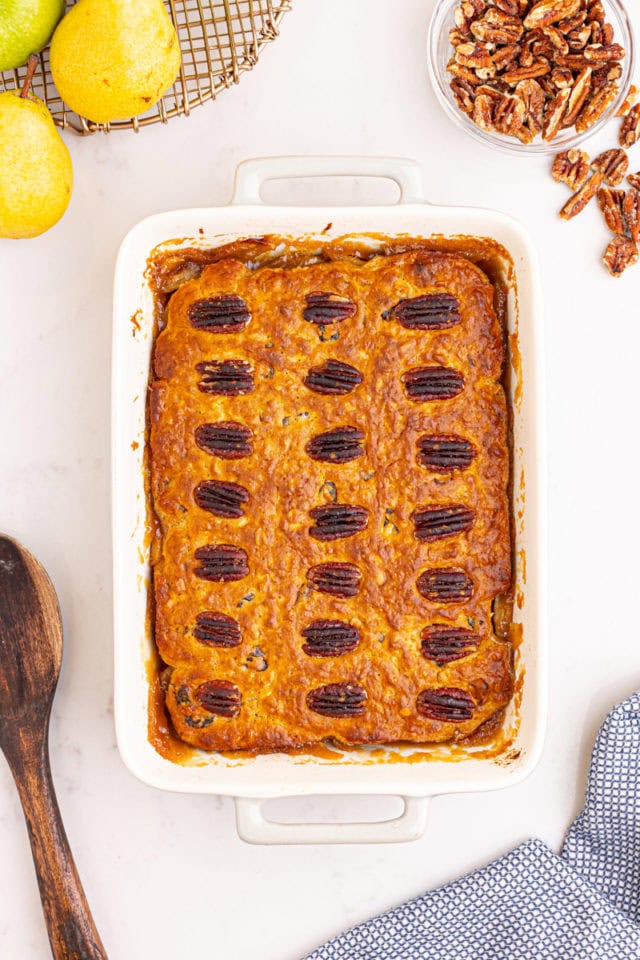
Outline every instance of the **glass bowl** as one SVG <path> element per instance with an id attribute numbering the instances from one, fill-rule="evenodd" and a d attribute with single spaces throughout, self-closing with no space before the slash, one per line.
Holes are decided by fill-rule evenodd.
<path id="1" fill-rule="evenodd" d="M 627 53 L 621 62 L 622 74 L 620 81 L 620 92 L 614 101 L 594 125 L 582 133 L 576 133 L 574 128 L 563 130 L 550 142 L 543 141 L 539 135 L 531 144 L 524 144 L 515 138 L 493 131 L 486 131 L 476 125 L 471 118 L 457 106 L 449 85 L 452 78 L 446 68 L 454 49 L 449 40 L 449 30 L 455 26 L 453 13 L 461 0 L 438 0 L 429 26 L 428 45 L 428 69 L 432 85 L 438 100 L 445 111 L 454 122 L 477 140 L 504 151 L 522 156 L 545 156 L 575 147 L 600 130 L 616 112 L 623 100 L 633 77 L 635 52 L 633 30 L 629 16 L 620 0 L 602 0 L 607 18 L 614 28 L 614 42 L 621 44 Z"/>

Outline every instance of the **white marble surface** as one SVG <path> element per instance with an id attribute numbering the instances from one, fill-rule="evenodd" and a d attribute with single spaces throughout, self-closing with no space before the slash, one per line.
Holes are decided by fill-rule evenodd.
<path id="1" fill-rule="evenodd" d="M 554 215 L 567 193 L 551 181 L 545 160 L 520 161 L 488 151 L 454 128 L 436 103 L 426 78 L 424 47 L 431 0 L 297 1 L 277 41 L 239 86 L 170 126 L 80 140 L 68 135 L 77 177 L 72 203 L 63 223 L 36 242 L 0 242 L 0 528 L 25 542 L 47 566 L 60 596 L 66 629 L 65 661 L 52 724 L 52 762 L 62 811 L 94 914 L 111 959 L 221 955 L 239 960 L 293 960 L 342 928 L 485 862 L 532 834 L 557 847 L 567 824 L 579 809 L 590 745 L 605 709 L 640 685 L 637 573 L 640 516 L 636 506 L 640 266 L 615 282 L 597 262 L 608 236 L 595 208 L 566 225 Z M 238 841 L 230 800 L 160 793 L 137 782 L 120 762 L 113 730 L 109 478 L 109 390 L 112 274 L 116 249 L 125 232 L 143 216 L 166 209 L 227 202 L 236 163 L 249 155 L 312 153 L 401 154 L 420 161 L 433 202 L 487 205 L 507 212 L 527 223 L 540 250 L 544 281 L 549 413 L 550 556 L 549 561 L 551 671 L 549 729 L 543 760 L 527 782 L 503 793 L 436 799 L 424 838 L 405 846 L 256 848 Z M 35 960 L 49 953 L 22 817 L 7 767 L 0 761 L 0 955 Z M 368 198 L 372 186 L 322 184 L 281 188 L 280 196 L 323 200 Z M 331 802 L 330 808 L 354 815 L 394 810 L 389 800 Z M 312 799 L 287 805 L 298 816 L 316 816 L 327 804 Z M 613 129 L 594 146 L 613 145 Z"/>

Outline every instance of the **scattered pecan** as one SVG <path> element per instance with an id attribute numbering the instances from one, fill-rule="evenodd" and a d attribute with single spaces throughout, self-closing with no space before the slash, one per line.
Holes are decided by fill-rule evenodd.
<path id="1" fill-rule="evenodd" d="M 219 296 L 197 300 L 189 306 L 189 319 L 195 328 L 221 334 L 240 331 L 247 325 L 251 317 L 251 313 L 246 302 L 240 297 L 234 294 L 228 294 Z"/>
<path id="2" fill-rule="evenodd" d="M 417 460 L 420 465 L 436 472 L 447 473 L 468 468 L 476 456 L 476 451 L 472 443 L 460 437 L 453 435 L 437 435 L 422 435 L 417 442 Z"/>
<path id="3" fill-rule="evenodd" d="M 597 197 L 599 206 L 602 212 L 607 225 L 613 234 L 625 234 L 627 228 L 623 208 L 625 196 L 625 191 L 603 186 L 598 191 Z"/>
<path id="4" fill-rule="evenodd" d="M 228 582 L 240 580 L 247 576 L 249 572 L 248 558 L 247 554 L 243 549 L 233 545 L 224 544 L 210 545 L 199 548 L 195 551 L 195 558 L 201 565 L 194 568 L 195 575 L 204 580 L 215 582 Z"/>
<path id="5" fill-rule="evenodd" d="M 313 508 L 309 514 L 315 525 L 309 529 L 310 536 L 319 541 L 330 541 L 350 537 L 362 531 L 367 527 L 369 519 L 368 511 L 360 506 L 345 504 L 330 504 Z"/>
<path id="6" fill-rule="evenodd" d="M 425 659 L 432 660 L 441 667 L 446 664 L 468 656 L 476 650 L 480 642 L 480 638 L 469 629 L 449 626 L 445 624 L 436 624 L 425 627 L 421 633 L 421 651 Z"/>
<path id="7" fill-rule="evenodd" d="M 415 527 L 415 538 L 422 542 L 431 542 L 460 534 L 471 529 L 475 518 L 473 510 L 457 503 L 445 506 L 433 505 L 418 508 L 410 515 Z"/>
<path id="8" fill-rule="evenodd" d="M 251 366 L 248 362 L 239 360 L 230 360 L 216 361 L 212 360 L 197 364 L 196 369 L 201 376 L 198 386 L 202 392 L 216 395 L 233 396 L 251 393 L 254 386 L 253 372 Z"/>
<path id="9" fill-rule="evenodd" d="M 367 695 L 365 690 L 358 684 L 345 682 L 330 684 L 314 689 L 308 693 L 306 700 L 309 709 L 323 716 L 335 718 L 344 718 L 357 717 L 362 715 L 366 712 Z"/>
<path id="10" fill-rule="evenodd" d="M 640 190 L 640 170 L 639 172 L 632 174 L 627 175 L 627 180 L 631 185 L 634 189 Z"/>
<path id="11" fill-rule="evenodd" d="M 393 307 L 382 314 L 383 319 L 394 318 L 404 327 L 410 330 L 435 329 L 445 329 L 461 323 L 460 303 L 457 297 L 448 293 L 430 293 L 411 298 L 402 299 Z"/>
<path id="12" fill-rule="evenodd" d="M 419 714 L 425 718 L 445 722 L 461 722 L 472 718 L 475 710 L 475 700 L 465 691 L 458 688 L 443 687 L 434 689 L 428 689 L 421 691 L 416 700 L 416 706 Z"/>
<path id="13" fill-rule="evenodd" d="M 462 569 L 450 568 L 435 568 L 427 570 L 420 574 L 416 583 L 419 593 L 426 599 L 432 602 L 449 603 L 459 603 L 469 600 L 473 593 L 473 582 Z"/>
<path id="14" fill-rule="evenodd" d="M 575 149 L 558 153 L 553 163 L 552 174 L 554 180 L 565 183 L 573 190 L 578 190 L 583 186 L 589 176 L 590 168 L 588 153 Z"/>
<path id="15" fill-rule="evenodd" d="M 619 141 L 622 147 L 631 148 L 640 138 L 640 104 L 637 104 L 629 110 L 628 114 L 624 117 L 620 128 Z"/>
<path id="16" fill-rule="evenodd" d="M 600 171 L 595 171 L 590 178 L 565 204 L 560 211 L 560 217 L 565 220 L 569 220 L 578 215 L 596 194 L 602 183 L 603 179 L 603 175 Z"/>
<path id="17" fill-rule="evenodd" d="M 306 641 L 302 648 L 307 655 L 314 657 L 337 657 L 356 649 L 360 641 L 360 632 L 357 627 L 339 620 L 329 620 L 325 619 L 312 621 L 301 632 Z"/>
<path id="18" fill-rule="evenodd" d="M 603 152 L 596 157 L 592 163 L 593 169 L 603 174 L 604 182 L 613 187 L 619 186 L 623 181 L 628 169 L 628 158 L 624 150 L 618 148 L 614 148 Z"/>
<path id="19" fill-rule="evenodd" d="M 638 94 L 638 90 L 636 86 L 632 84 L 628 90 L 625 98 L 614 116 L 619 117 L 623 117 L 627 115 L 636 101 Z"/>
<path id="20" fill-rule="evenodd" d="M 640 238 L 640 190 L 633 187 L 627 191 L 623 204 L 623 211 L 627 229 L 633 242 L 638 243 Z"/>
<path id="21" fill-rule="evenodd" d="M 242 704 L 242 696 L 238 687 L 227 681 L 208 681 L 199 685 L 195 692 L 195 698 L 203 709 L 215 715 L 228 718 L 234 718 L 239 715 Z"/>
<path id="22" fill-rule="evenodd" d="M 311 368 L 304 379 L 305 385 L 314 392 L 327 395 L 346 395 L 353 391 L 363 380 L 362 374 L 355 368 L 345 363 L 331 359 L 328 359 L 323 365 Z"/>
<path id="23" fill-rule="evenodd" d="M 362 578 L 362 574 L 358 567 L 351 563 L 330 562 L 311 567 L 307 573 L 307 578 L 312 586 L 319 592 L 342 598 L 351 598 L 358 594 Z"/>
<path id="24" fill-rule="evenodd" d="M 431 366 L 429 367 L 415 368 L 404 373 L 401 378 L 409 398 L 414 401 L 420 401 L 441 400 L 453 398 L 464 389 L 464 377 L 455 370 L 441 366 Z"/>
<path id="25" fill-rule="evenodd" d="M 252 432 L 250 428 L 242 424 L 231 421 L 222 421 L 217 423 L 210 423 L 199 425 L 195 432 L 196 443 L 204 452 L 226 459 L 240 459 L 251 455 L 253 451 L 252 440 Z"/>
<path id="26" fill-rule="evenodd" d="M 209 480 L 200 482 L 194 490 L 194 500 L 199 507 L 219 517 L 228 519 L 239 518 L 244 515 L 243 506 L 249 499 L 249 492 L 244 486 L 231 482 Z"/>
<path id="27" fill-rule="evenodd" d="M 196 614 L 196 625 L 193 629 L 193 635 L 204 645 L 213 647 L 230 648 L 238 646 L 241 641 L 241 631 L 238 622 L 231 617 L 220 612 L 207 612 Z"/>
<path id="28" fill-rule="evenodd" d="M 305 450 L 309 457 L 319 462 L 345 463 L 359 458 L 364 452 L 363 446 L 364 434 L 362 430 L 352 426 L 345 426 L 336 428 L 316 436 L 306 444 Z"/>
<path id="29" fill-rule="evenodd" d="M 638 246 L 633 240 L 625 236 L 615 236 L 608 245 L 603 256 L 603 261 L 612 276 L 616 277 L 620 277 L 626 268 L 636 263 L 638 259 Z"/>

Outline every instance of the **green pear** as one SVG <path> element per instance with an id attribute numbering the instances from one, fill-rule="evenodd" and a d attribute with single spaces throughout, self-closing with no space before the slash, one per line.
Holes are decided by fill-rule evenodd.
<path id="1" fill-rule="evenodd" d="M 63 100 L 72 110 L 94 122 L 103 124 L 136 116 L 149 110 L 174 83 L 180 68 L 181 57 L 178 37 L 162 0 L 80 0 L 61 21 L 53 36 L 50 51 L 50 64 L 54 82 Z"/>
<path id="2" fill-rule="evenodd" d="M 15 90 L 0 93 L 0 238 L 23 239 L 37 236 L 49 229 L 62 217 L 69 203 L 73 182 L 73 171 L 69 152 L 57 131 L 50 113 L 40 100 L 28 92 L 30 81 L 38 59 L 33 56 L 22 92 Z"/>
<path id="3" fill-rule="evenodd" d="M 32 53 L 39 53 L 47 44 L 56 25 L 62 16 L 65 6 L 65 0 L 0 0 L 0 72 L 17 68 L 26 62 Z"/>

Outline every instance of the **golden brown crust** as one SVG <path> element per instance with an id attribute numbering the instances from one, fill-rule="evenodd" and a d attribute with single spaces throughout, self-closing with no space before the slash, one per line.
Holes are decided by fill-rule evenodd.
<path id="1" fill-rule="evenodd" d="M 493 599 L 510 588 L 511 571 L 506 400 L 500 381 L 504 359 L 503 334 L 493 308 L 494 288 L 481 270 L 460 256 L 419 250 L 358 263 L 346 260 L 289 269 L 248 269 L 236 259 L 216 262 L 178 290 L 169 303 L 166 326 L 156 340 L 150 402 L 151 494 L 162 540 L 154 568 L 155 636 L 161 657 L 173 669 L 166 702 L 179 737 L 203 749 L 275 750 L 330 738 L 349 743 L 448 740 L 470 734 L 508 702 L 512 688 L 511 647 L 494 637 L 491 617 Z M 407 330 L 388 311 L 402 299 L 446 292 L 458 299 L 461 323 L 441 330 Z M 436 473 L 416 462 L 417 440 L 424 434 L 457 435 L 471 442 L 478 454 L 467 468 L 450 473 Z M 242 297 L 252 313 L 248 325 L 236 333 L 217 333 L 193 327 L 188 310 L 198 300 L 232 294 Z M 367 509 L 367 529 L 348 538 L 324 542 L 309 537 L 311 509 L 335 501 Z M 418 506 L 460 504 L 474 511 L 470 530 L 442 539 L 419 543 L 411 515 Z M 253 454 L 241 459 L 223 459 L 200 450 L 193 437 L 200 424 L 236 421 L 252 429 Z M 195 576 L 195 550 L 211 544 L 231 544 L 246 550 L 250 574 L 236 582 L 210 582 Z M 448 367 L 464 375 L 464 390 L 450 400 L 410 401 L 401 377 L 406 370 L 432 366 Z M 198 363 L 231 359 L 250 362 L 255 386 L 249 394 L 228 397 L 201 392 Z M 308 656 L 301 630 L 317 619 L 341 620 L 359 629 L 359 646 L 339 656 Z M 343 464 L 311 460 L 304 448 L 312 438 L 337 426 L 355 426 L 364 432 L 364 455 Z M 431 624 L 446 624 L 471 630 L 478 645 L 462 658 L 438 664 L 421 653 L 421 630 Z M 464 570 L 474 583 L 471 599 L 460 603 L 433 603 L 417 592 L 416 581 L 424 570 L 445 567 Z M 214 479 L 243 485 L 250 498 L 240 519 L 222 519 L 196 505 L 193 491 L 200 481 Z M 363 375 L 362 383 L 347 396 L 325 396 L 311 391 L 303 382 L 308 370 L 330 358 L 352 365 Z M 306 575 L 311 566 L 329 562 L 352 563 L 361 570 L 360 592 L 342 599 L 312 589 Z M 308 693 L 321 686 L 347 682 L 361 686 L 367 698 L 347 717 L 326 716 L 309 708 Z M 416 701 L 422 690 L 462 690 L 473 702 L 472 716 L 458 721 L 421 716 Z M 322 290 L 347 298 L 358 306 L 355 315 L 323 328 L 302 318 L 307 296 Z M 239 645 L 226 648 L 206 646 L 193 633 L 198 613 L 216 611 L 236 619 L 242 636 Z M 212 713 L 198 702 L 196 690 L 208 681 L 223 681 L 223 713 Z"/>

